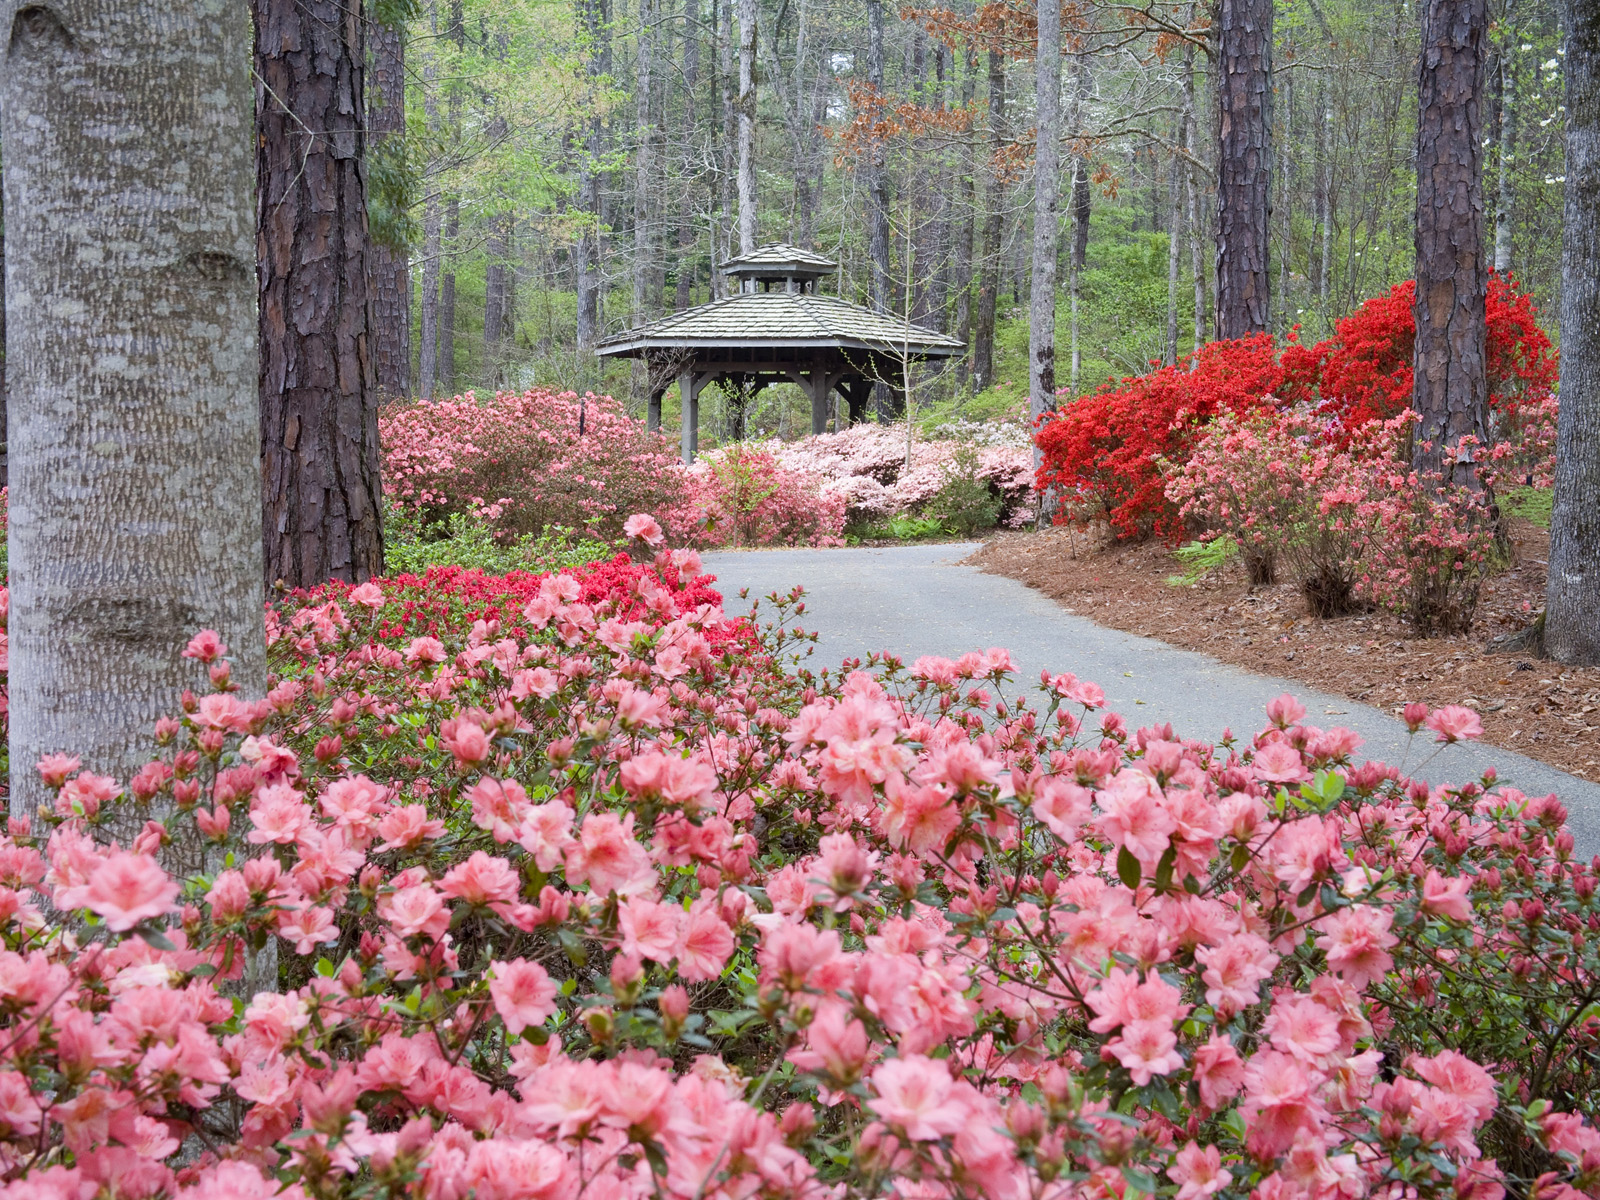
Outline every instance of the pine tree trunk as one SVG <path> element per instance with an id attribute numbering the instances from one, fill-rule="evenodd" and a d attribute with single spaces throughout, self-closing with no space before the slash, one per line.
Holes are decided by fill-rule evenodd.
<path id="1" fill-rule="evenodd" d="M 1168 212 L 1169 245 L 1168 252 L 1168 289 L 1165 340 L 1163 361 L 1165 365 L 1175 365 L 1177 358 L 1178 332 L 1178 295 L 1181 271 L 1181 245 L 1183 238 L 1183 194 L 1180 182 L 1180 168 L 1178 159 L 1174 157 L 1169 167 Z"/>
<path id="2" fill-rule="evenodd" d="M 491 217 L 488 223 L 486 243 L 485 303 L 483 338 L 483 379 L 497 387 L 503 382 L 502 371 L 507 322 L 508 274 L 510 212 L 501 212 Z"/>
<path id="3" fill-rule="evenodd" d="M 755 63 L 757 30 L 757 0 L 736 0 L 739 31 L 739 86 L 737 104 L 737 173 L 738 229 L 741 254 L 748 254 L 756 248 L 758 234 L 756 180 L 754 153 L 756 110 Z"/>
<path id="4" fill-rule="evenodd" d="M 1513 39 L 1509 38 L 1501 55 L 1499 65 L 1500 95 L 1498 130 L 1498 170 L 1494 241 L 1494 270 L 1500 274 L 1511 271 L 1513 244 L 1514 188 L 1513 168 L 1518 134 L 1516 77 L 1511 56 L 1514 51 Z"/>
<path id="5" fill-rule="evenodd" d="M 267 581 L 303 588 L 331 579 L 361 581 L 383 570 L 377 416 L 379 399 L 372 373 L 367 282 L 368 233 L 364 175 L 363 30 L 359 9 L 333 0 L 255 0 L 257 95 L 261 446 Z"/>
<path id="6" fill-rule="evenodd" d="M 959 384 L 964 386 L 971 371 L 973 255 L 976 238 L 976 215 L 975 156 L 968 142 L 963 141 L 959 165 L 959 225 L 956 237 L 953 273 L 953 287 L 955 299 L 954 326 L 957 338 L 968 348 L 957 366 Z M 976 53 L 969 48 L 963 57 L 962 105 L 969 110 L 975 95 L 977 66 Z"/>
<path id="7" fill-rule="evenodd" d="M 452 195 L 446 199 L 444 207 L 443 234 L 441 245 L 441 266 L 438 337 L 438 363 L 441 388 L 447 395 L 457 392 L 455 344 L 457 287 L 453 264 L 453 257 L 460 233 L 460 202 L 458 196 Z"/>
<path id="8" fill-rule="evenodd" d="M 77 3 L 24 6 L 11 22 L 0 92 L 9 284 L 10 417 L 15 459 L 10 498 L 9 696 L 12 812 L 29 816 L 47 796 L 33 765 L 44 753 L 71 752 L 89 769 L 125 780 L 151 755 L 154 720 L 177 710 L 183 688 L 199 688 L 205 676 L 180 654 L 193 632 L 214 627 L 230 647 L 243 696 L 262 696 L 267 683 L 262 609 L 260 431 L 257 406 L 256 227 L 248 11 L 241 6 L 164 2 Z"/>
<path id="9" fill-rule="evenodd" d="M 418 364 L 418 391 L 423 399 L 434 399 L 438 394 L 438 309 L 441 248 L 441 210 L 438 189 L 430 179 L 424 201 Z M 432 55 L 424 57 L 423 76 L 423 95 L 425 120 L 430 133 L 436 133 L 440 127 L 436 93 L 437 67 Z M 429 10 L 431 16 L 434 6 L 430 1 Z M 580 340 L 582 329 L 580 304 Z"/>
<path id="10" fill-rule="evenodd" d="M 682 310 L 691 306 L 695 267 L 695 248 L 698 241 L 692 216 L 693 198 L 688 182 L 694 168 L 697 115 L 696 93 L 699 83 L 701 40 L 699 28 L 699 0 L 683 0 L 683 77 L 681 138 L 687 169 L 684 185 L 678 188 L 677 216 L 676 220 L 678 248 L 676 274 L 675 309 Z"/>
<path id="11" fill-rule="evenodd" d="M 578 202 L 584 221 L 575 252 L 576 340 L 581 366 L 587 368 L 590 353 L 599 335 L 599 249 L 602 208 L 599 165 L 604 149 L 603 117 L 598 95 L 606 68 L 609 23 L 605 0 L 577 0 L 579 38 L 589 90 L 586 100 L 590 109 L 579 166 Z"/>
<path id="12" fill-rule="evenodd" d="M 1220 22 L 1217 267 L 1217 337 L 1228 340 L 1267 330 L 1270 311 L 1269 249 L 1271 206 L 1271 54 L 1273 34 L 1273 0 L 1220 0 Z"/>
<path id="13" fill-rule="evenodd" d="M 1055 371 L 1056 279 L 1059 239 L 1061 104 L 1061 15 L 1059 3 L 1038 4 L 1036 67 L 1037 121 L 1029 319 L 1029 416 L 1035 420 L 1055 405 Z M 1039 449 L 1034 447 L 1035 468 L 1039 460 Z"/>
<path id="14" fill-rule="evenodd" d="M 5 253 L 3 183 L 3 168 L 0 168 L 0 487 L 8 486 L 8 465 L 9 461 L 6 363 L 6 347 L 5 290 Z"/>
<path id="15" fill-rule="evenodd" d="M 1206 232 L 1202 225 L 1201 214 L 1205 210 L 1200 195 L 1199 168 L 1192 162 L 1185 167 L 1185 193 L 1186 215 L 1189 232 L 1194 298 L 1193 344 L 1196 351 L 1205 343 L 1207 327 L 1206 278 L 1204 247 Z M 1191 43 L 1185 49 L 1183 80 L 1183 117 L 1185 143 L 1192 154 L 1198 156 L 1200 149 L 1194 73 L 1195 46 Z M 1190 7 L 1187 23 L 1192 24 L 1194 9 Z"/>
<path id="16" fill-rule="evenodd" d="M 985 390 L 993 383 L 993 346 L 1002 254 L 1005 190 L 1004 183 L 997 172 L 991 172 L 986 188 L 984 222 L 980 255 L 981 264 L 972 356 L 972 388 L 975 393 Z M 1005 79 L 1006 60 L 1001 52 L 991 50 L 988 59 L 988 94 L 992 150 L 997 153 L 1004 149 Z"/>
<path id="17" fill-rule="evenodd" d="M 1480 99 L 1488 18 L 1486 0 L 1427 0 L 1423 3 L 1417 147 L 1416 280 L 1413 406 L 1420 417 L 1414 436 L 1413 467 L 1472 488 L 1479 482 L 1469 454 L 1459 463 L 1455 452 L 1462 438 L 1471 435 L 1486 443 L 1487 394 L 1485 320 L 1487 276 L 1484 249 L 1484 207 L 1481 182 L 1482 134 Z"/>
<path id="18" fill-rule="evenodd" d="M 369 266 L 372 301 L 374 372 L 378 389 L 385 398 L 405 397 L 410 391 L 410 309 L 411 283 L 408 253 L 404 250 L 374 240 L 370 247 Z M 405 128 L 405 68 L 402 30 L 374 21 L 371 25 L 371 75 L 367 89 L 368 125 L 374 143 L 394 138 L 396 152 L 403 147 Z"/>
<path id="19" fill-rule="evenodd" d="M 872 307 L 879 312 L 888 312 L 891 306 L 892 283 L 890 274 L 889 221 L 886 169 L 886 147 L 875 136 L 868 147 L 866 181 L 868 196 L 869 252 L 872 262 L 871 293 Z M 867 0 L 868 34 L 867 61 L 868 84 L 875 98 L 882 98 L 884 79 L 884 25 L 883 0 Z"/>
<path id="20" fill-rule="evenodd" d="M 1600 9 L 1584 0 L 1567 0 L 1565 6 L 1565 102 L 1567 111 L 1562 268 L 1560 402 L 1544 640 L 1547 651 L 1559 661 L 1572 664 L 1600 665 L 1600 270 L 1600 51 Z"/>
<path id="21" fill-rule="evenodd" d="M 651 104 L 658 0 L 640 0 L 635 79 L 635 123 L 633 219 L 634 225 L 632 311 L 632 324 L 639 325 L 648 320 L 649 292 L 652 274 L 654 216 L 652 212 L 653 188 L 656 168 L 654 131 Z"/>
<path id="22" fill-rule="evenodd" d="M 1081 377 L 1082 355 L 1080 319 L 1082 274 L 1085 270 L 1092 202 L 1087 160 L 1079 155 L 1074 171 L 1072 193 L 1073 236 L 1069 264 L 1070 273 L 1071 371 L 1070 388 L 1077 393 Z"/>

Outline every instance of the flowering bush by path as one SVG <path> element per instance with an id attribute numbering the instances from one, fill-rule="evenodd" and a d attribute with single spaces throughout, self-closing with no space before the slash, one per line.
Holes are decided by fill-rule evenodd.
<path id="1" fill-rule="evenodd" d="M 63 751 L 37 764 L 55 803 L 0 838 L 0 1174 L 6 1195 L 31 1200 L 414 1196 L 422 1200 L 823 1197 L 1335 1199 L 1600 1195 L 1600 1136 L 1593 1127 L 1598 864 L 1576 863 L 1561 804 L 1489 780 L 1435 789 L 1375 763 L 1354 764 L 1355 734 L 1307 725 L 1303 707 L 1283 696 L 1255 738 L 1211 745 L 1125 724 L 1094 685 L 1064 674 L 1019 687 L 1003 649 L 817 676 L 794 667 L 796 597 L 780 599 L 771 625 L 729 617 L 706 591 L 691 551 L 494 589 L 444 574 L 290 597 L 271 625 L 274 686 L 264 701 L 237 695 L 215 634 L 194 638 L 197 694 L 157 728 L 151 764 L 127 782 L 94 776 Z M 1474 737 L 1474 713 L 1417 708 L 1406 715 L 1423 740 Z M 172 877 L 167 842 L 212 847 L 205 872 Z M 106 844 L 107 820 L 131 812 L 149 819 L 130 846 Z"/>
<path id="2" fill-rule="evenodd" d="M 668 521 L 678 542 L 708 546 L 837 545 L 846 520 L 843 500 L 826 490 L 820 477 L 783 465 L 773 450 L 779 443 L 759 444 L 736 443 L 703 455 L 687 473 L 690 502 Z"/>
<path id="3" fill-rule="evenodd" d="M 519 395 L 501 393 L 482 401 L 471 393 L 451 399 L 389 406 L 380 418 L 385 494 L 391 503 L 414 512 L 424 523 L 437 523 L 456 513 L 480 513 L 511 534 L 538 534 L 548 526 L 562 526 L 611 538 L 629 514 L 646 508 L 668 515 L 687 503 L 677 448 L 662 435 L 650 433 L 611 397 L 534 389 Z"/>
<path id="4" fill-rule="evenodd" d="M 960 440 L 914 438 L 908 467 L 906 427 L 863 423 L 832 433 L 811 436 L 791 443 L 770 442 L 766 447 L 784 467 L 823 479 L 822 492 L 845 501 L 849 522 L 860 523 L 884 520 L 897 515 L 924 515 L 951 479 Z M 1025 435 L 1012 440 L 976 446 L 976 477 L 986 482 L 1000 505 L 997 521 L 1002 525 L 1017 526 L 1031 519 L 1033 502 L 1031 453 Z"/>

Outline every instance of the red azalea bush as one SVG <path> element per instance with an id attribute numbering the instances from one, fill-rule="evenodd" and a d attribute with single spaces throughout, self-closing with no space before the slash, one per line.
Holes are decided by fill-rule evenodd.
<path id="1" fill-rule="evenodd" d="M 1229 411 L 1242 417 L 1293 402 L 1313 409 L 1324 421 L 1312 434 L 1343 451 L 1367 424 L 1389 420 L 1409 408 L 1413 390 L 1414 282 L 1405 281 L 1338 322 L 1333 336 L 1308 348 L 1292 334 L 1279 357 L 1268 335 L 1204 346 L 1192 362 L 1125 379 L 1095 394 L 1073 400 L 1043 419 L 1037 438 L 1043 457 L 1038 480 L 1064 497 L 1087 500 L 1105 512 L 1117 536 L 1181 535 L 1184 522 L 1165 494 L 1162 463 L 1184 464 L 1207 422 Z M 1487 482 L 1498 487 L 1527 482 L 1548 487 L 1553 459 L 1558 359 L 1548 337 L 1538 326 L 1532 300 L 1510 278 L 1493 275 L 1488 288 L 1487 335 L 1492 443 L 1485 462 Z"/>
<path id="2" fill-rule="evenodd" d="M 1271 336 L 1262 333 L 1248 338 L 1208 343 L 1189 362 L 1111 384 L 1102 391 L 1070 400 L 1042 418 L 1035 439 L 1042 455 L 1036 486 L 1089 503 L 1104 514 L 1118 537 L 1173 536 L 1182 531 L 1174 509 L 1164 500 L 1161 461 L 1184 462 L 1200 425 L 1225 412 L 1246 412 L 1271 406 L 1284 377 Z"/>
<path id="3" fill-rule="evenodd" d="M 1093 684 L 1047 673 L 1030 701 L 1000 650 L 815 677 L 790 665 L 792 599 L 762 628 L 689 596 L 695 562 L 678 551 L 604 595 L 571 574 L 545 577 L 521 609 L 408 637 L 424 582 L 291 597 L 272 623 L 272 689 L 263 701 L 236 694 L 216 635 L 201 633 L 188 649 L 209 689 L 157 728 L 152 762 L 127 782 L 97 776 L 63 753 L 37 764 L 51 802 L 0 839 L 0 1179 L 17 1200 L 417 1197 L 421 1200 L 619 1200 L 784 1197 L 1321 1200 L 1600 1196 L 1600 1136 L 1594 1129 L 1599 864 L 1576 863 L 1561 804 L 1485 780 L 1436 788 L 1355 758 L 1356 735 L 1306 725 L 1302 706 L 1280 697 L 1256 738 L 1214 745 L 1124 725 Z M 1413 708 L 1406 719 L 1448 743 L 1481 731 L 1470 710 Z M 205 861 L 172 875 L 162 864 L 188 849 Z"/>
<path id="4" fill-rule="evenodd" d="M 699 545 L 735 547 L 838 544 L 845 522 L 845 500 L 824 488 L 822 478 L 784 466 L 769 448 L 751 443 L 737 443 L 703 455 L 688 473 L 690 499 L 686 507 L 667 519 L 677 540 Z"/>
<path id="5" fill-rule="evenodd" d="M 481 401 L 471 393 L 448 400 L 395 404 L 380 416 L 385 494 L 390 502 L 415 512 L 425 522 L 438 522 L 455 513 L 482 513 L 508 534 L 536 534 L 548 526 L 562 526 L 604 538 L 615 537 L 628 514 L 649 509 L 670 516 L 686 502 L 686 486 L 676 446 L 627 414 L 613 397 L 533 389 L 519 395 L 502 393 Z"/>

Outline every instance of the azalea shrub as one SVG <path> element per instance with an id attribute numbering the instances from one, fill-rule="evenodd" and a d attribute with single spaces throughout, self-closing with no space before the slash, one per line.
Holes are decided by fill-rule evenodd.
<path id="1" fill-rule="evenodd" d="M 1320 1200 L 1600 1196 L 1600 1136 L 1595 1129 L 1600 862 L 1577 862 L 1562 806 L 1490 776 L 1458 786 L 1429 785 L 1359 757 L 1356 734 L 1309 725 L 1303 706 L 1282 696 L 1255 737 L 1212 744 L 1124 722 L 1093 683 L 1047 672 L 1024 687 L 1004 649 L 814 673 L 801 665 L 800 596 L 774 597 L 767 619 L 725 612 L 691 550 L 532 578 L 446 572 L 293 594 L 272 612 L 268 695 L 241 696 L 215 633 L 194 636 L 195 690 L 154 732 L 149 764 L 124 781 L 94 774 L 63 749 L 35 766 L 48 801 L 0 837 L 0 1180 L 18 1200 L 416 1197 L 420 1200 L 822 1197 Z M 1452 743 L 1482 732 L 1469 709 L 1405 710 L 1419 743 Z M 629 536 L 659 542 L 660 524 L 640 516 Z M 197 848 L 202 867 L 169 871 L 180 850 Z"/>
<path id="2" fill-rule="evenodd" d="M 703 454 L 687 473 L 689 503 L 668 521 L 677 540 L 694 545 L 743 547 L 838 544 L 845 520 L 845 505 L 840 498 L 826 490 L 822 478 L 784 465 L 768 444 L 735 443 Z"/>
<path id="3" fill-rule="evenodd" d="M 1493 554 L 1494 524 L 1482 492 L 1418 475 L 1405 460 L 1416 418 L 1409 408 L 1384 421 L 1370 421 L 1344 438 L 1327 437 L 1327 418 L 1301 409 L 1222 415 L 1207 427 L 1188 461 L 1170 471 L 1166 494 L 1184 520 L 1202 526 L 1204 539 L 1226 538 L 1258 562 L 1258 577 L 1282 570 L 1301 590 L 1313 616 L 1336 617 L 1376 604 L 1407 614 L 1421 632 L 1464 632 L 1469 628 L 1480 585 Z"/>
<path id="4" fill-rule="evenodd" d="M 895 517 L 945 516 L 954 505 L 949 486 L 955 476 L 983 485 L 994 513 L 987 524 L 1018 527 L 1032 518 L 1034 507 L 1031 451 L 1026 430 L 1018 424 L 996 423 L 983 427 L 981 436 L 972 426 L 952 425 L 938 431 L 949 436 L 907 438 L 906 426 L 861 423 L 836 432 L 810 436 L 790 443 L 768 443 L 771 454 L 787 468 L 821 479 L 823 493 L 840 498 L 847 505 L 847 523 L 856 528 L 883 523 Z M 970 493 L 962 507 L 964 513 L 982 503 Z M 972 461 L 958 461 L 968 451 Z"/>
<path id="5" fill-rule="evenodd" d="M 618 535 L 623 521 L 635 511 L 655 511 L 667 519 L 687 502 L 687 488 L 676 445 L 630 416 L 613 397 L 535 389 L 520 394 L 502 393 L 483 400 L 470 393 L 445 400 L 396 403 L 385 408 L 379 419 L 385 496 L 389 504 L 411 513 L 423 528 L 445 527 L 451 515 L 478 515 L 508 539 L 540 535 L 548 527 L 564 527 L 605 541 Z"/>
<path id="6" fill-rule="evenodd" d="M 1299 343 L 1297 330 L 1280 350 L 1268 335 L 1210 343 L 1185 362 L 1113 384 L 1095 394 L 1067 400 L 1042 420 L 1036 437 L 1042 456 L 1038 479 L 1064 500 L 1056 509 L 1064 519 L 1087 505 L 1104 514 L 1118 537 L 1179 536 L 1187 530 L 1182 515 L 1166 492 L 1163 464 L 1183 464 L 1193 453 L 1207 424 L 1229 412 L 1247 422 L 1256 414 L 1296 407 L 1314 412 L 1320 423 L 1306 434 L 1330 443 L 1334 453 L 1350 450 L 1367 425 L 1391 420 L 1409 408 L 1413 391 L 1414 283 L 1406 281 L 1337 322 L 1333 336 L 1309 347 Z M 1489 446 L 1479 449 L 1486 479 L 1495 489 L 1521 485 L 1549 486 L 1554 447 L 1558 358 L 1530 300 L 1509 277 L 1492 275 L 1488 292 Z M 1256 485 L 1241 479 L 1235 486 L 1248 489 Z"/>

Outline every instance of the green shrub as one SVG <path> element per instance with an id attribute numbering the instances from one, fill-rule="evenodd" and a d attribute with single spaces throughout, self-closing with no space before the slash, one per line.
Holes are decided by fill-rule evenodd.
<path id="1" fill-rule="evenodd" d="M 1002 504 L 1000 496 L 995 495 L 988 480 L 981 475 L 981 464 L 976 448 L 962 444 L 955 452 L 946 470 L 946 481 L 928 505 L 928 514 L 936 518 L 940 525 L 957 535 L 969 535 L 979 530 L 991 528 L 997 523 Z"/>
<path id="2" fill-rule="evenodd" d="M 385 552 L 386 574 L 420 574 L 435 566 L 457 566 L 500 574 L 515 570 L 551 572 L 611 558 L 616 548 L 607 543 L 579 537 L 572 529 L 548 525 L 539 535 L 525 534 L 513 538 L 498 533 L 484 517 L 466 513 L 451 514 L 442 522 L 424 524 L 407 511 L 391 506 L 387 508 Z"/>

